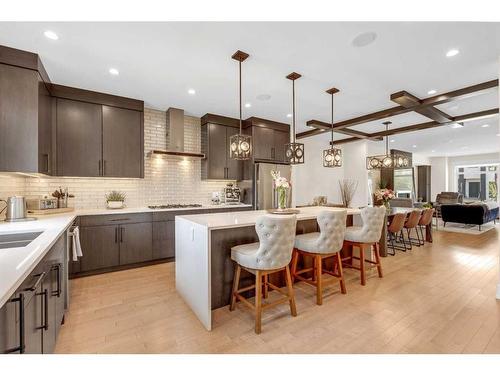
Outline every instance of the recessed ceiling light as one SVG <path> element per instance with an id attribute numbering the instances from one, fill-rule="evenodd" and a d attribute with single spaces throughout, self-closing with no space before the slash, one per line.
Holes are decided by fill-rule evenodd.
<path id="1" fill-rule="evenodd" d="M 46 37 L 52 40 L 57 40 L 59 39 L 58 35 L 55 32 L 48 30 L 44 32 L 45 37 Z"/>
<path id="2" fill-rule="evenodd" d="M 119 75 L 119 71 L 115 68 L 111 68 L 110 67 L 109 72 L 111 75 L 115 75 L 115 76 Z"/>
<path id="3" fill-rule="evenodd" d="M 393 143 L 396 141 L 393 139 L 391 139 L 390 142 Z"/>
<path id="4" fill-rule="evenodd" d="M 267 101 L 271 99 L 271 95 L 267 94 L 261 94 L 256 96 L 256 99 L 263 101 Z"/>
<path id="5" fill-rule="evenodd" d="M 412 145 L 413 148 L 416 148 L 418 146 L 416 145 Z"/>
<path id="6" fill-rule="evenodd" d="M 446 57 L 452 57 L 457 55 L 461 52 L 457 49 L 451 49 L 446 53 Z"/>
<path id="7" fill-rule="evenodd" d="M 454 123 L 453 123 L 450 125 L 449 126 L 454 129 L 459 129 L 464 127 L 464 125 L 465 124 L 456 122 Z"/>
<path id="8" fill-rule="evenodd" d="M 378 35 L 374 32 L 367 32 L 360 34 L 353 39 L 351 44 L 355 47 L 364 47 L 372 43 L 376 40 L 377 36 Z"/>
<path id="9" fill-rule="evenodd" d="M 431 150 L 432 153 L 435 153 L 435 150 Z"/>
<path id="10" fill-rule="evenodd" d="M 428 95 L 432 95 L 436 93 L 437 91 L 434 89 L 432 89 L 428 91 Z"/>
<path id="11" fill-rule="evenodd" d="M 291 115 L 290 113 L 286 115 L 287 118 L 291 118 L 292 117 L 292 113 Z"/>
<path id="12" fill-rule="evenodd" d="M 245 106 L 245 108 L 250 108 L 252 106 L 251 103 L 246 103 Z"/>
<path id="13" fill-rule="evenodd" d="M 487 128 L 491 125 L 487 124 L 484 124 L 480 126 L 483 128 Z"/>
<path id="14" fill-rule="evenodd" d="M 195 93 L 197 92 L 193 89 L 188 89 L 188 94 L 193 95 L 197 94 Z"/>
<path id="15" fill-rule="evenodd" d="M 499 137 L 500 137 L 500 133 L 497 133 L 496 136 Z"/>

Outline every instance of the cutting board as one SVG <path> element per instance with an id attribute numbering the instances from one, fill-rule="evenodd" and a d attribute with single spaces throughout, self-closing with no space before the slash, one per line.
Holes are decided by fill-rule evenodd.
<path id="1" fill-rule="evenodd" d="M 33 215 L 43 215 L 58 214 L 63 213 L 70 212 L 74 211 L 74 207 L 69 207 L 65 208 L 50 209 L 40 210 L 28 210 L 28 214 Z"/>

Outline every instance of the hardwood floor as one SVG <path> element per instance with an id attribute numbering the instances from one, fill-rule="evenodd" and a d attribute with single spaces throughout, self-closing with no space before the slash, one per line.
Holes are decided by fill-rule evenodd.
<path id="1" fill-rule="evenodd" d="M 366 287 L 359 285 L 359 271 L 346 269 L 347 294 L 342 296 L 337 282 L 325 289 L 323 306 L 316 305 L 314 288 L 302 282 L 295 284 L 298 317 L 291 317 L 286 303 L 263 313 L 262 334 L 255 335 L 253 314 L 239 303 L 234 313 L 227 307 L 215 311 L 214 330 L 208 333 L 174 290 L 174 263 L 164 264 L 72 280 L 71 306 L 57 343 L 56 353 L 500 353 L 500 302 L 495 299 L 499 265 L 500 229 L 499 225 L 494 229 L 477 236 L 446 232 L 435 232 L 434 242 L 406 253 L 398 251 L 395 257 L 382 258 L 384 278 L 378 279 L 376 269 L 368 270 Z M 279 298 L 276 292 L 271 292 L 269 298 Z"/>

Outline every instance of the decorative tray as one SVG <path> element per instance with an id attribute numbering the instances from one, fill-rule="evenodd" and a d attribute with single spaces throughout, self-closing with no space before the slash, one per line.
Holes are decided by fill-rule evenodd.
<path id="1" fill-rule="evenodd" d="M 277 209 L 267 209 L 267 212 L 272 214 L 285 215 L 289 215 L 296 214 L 300 213 L 300 210 L 296 209 L 289 208 L 287 209 L 281 209 L 275 208 Z"/>

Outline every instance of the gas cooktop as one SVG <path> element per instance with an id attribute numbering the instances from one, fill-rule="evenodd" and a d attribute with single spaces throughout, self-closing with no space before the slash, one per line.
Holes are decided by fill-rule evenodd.
<path id="1" fill-rule="evenodd" d="M 164 205 L 152 205 L 148 206 L 148 208 L 153 209 L 162 209 L 181 208 L 189 208 L 202 207 L 202 205 L 200 204 L 166 204 Z"/>

